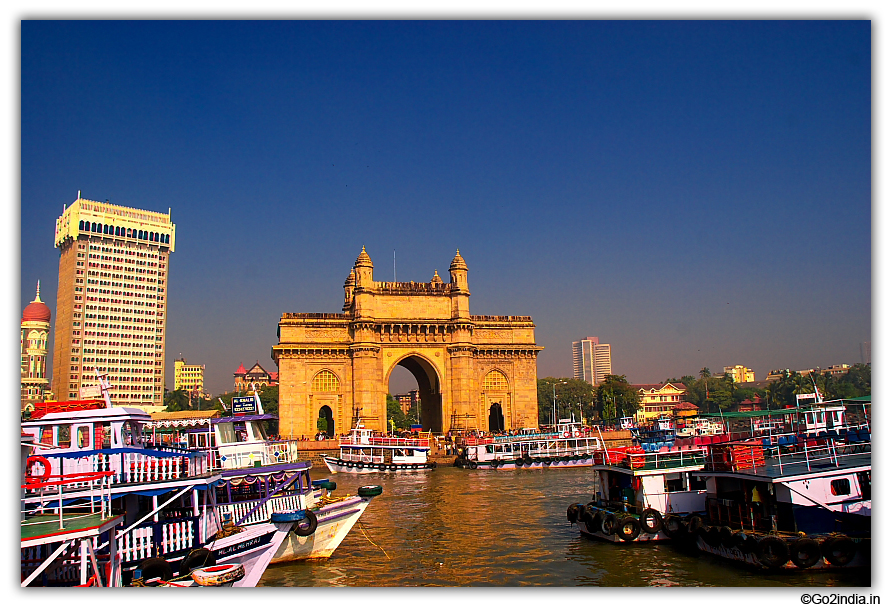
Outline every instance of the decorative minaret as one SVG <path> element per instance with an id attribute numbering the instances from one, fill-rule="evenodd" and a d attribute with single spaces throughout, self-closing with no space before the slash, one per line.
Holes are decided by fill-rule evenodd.
<path id="1" fill-rule="evenodd" d="M 449 267 L 449 271 L 451 279 L 451 285 L 452 313 L 453 318 L 469 318 L 469 294 L 467 278 L 468 268 L 466 263 L 457 249 L 456 254 Z"/>
<path id="2" fill-rule="evenodd" d="M 40 300 L 40 284 L 38 280 L 35 299 L 24 309 L 21 321 L 21 404 L 22 410 L 36 402 L 41 402 L 45 400 L 48 386 L 48 380 L 46 376 L 46 360 L 48 336 L 50 330 L 51 310 Z"/>

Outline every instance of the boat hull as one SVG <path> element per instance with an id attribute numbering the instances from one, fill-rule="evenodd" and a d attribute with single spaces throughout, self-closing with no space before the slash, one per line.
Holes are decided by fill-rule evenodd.
<path id="1" fill-rule="evenodd" d="M 367 462 L 349 462 L 330 456 L 325 455 L 321 457 L 331 473 L 346 473 L 359 474 L 405 472 L 422 472 L 435 468 L 436 464 L 432 462 L 407 464 L 391 463 L 382 464 Z"/>
<path id="2" fill-rule="evenodd" d="M 709 545 L 704 538 L 699 536 L 695 544 L 699 551 L 743 565 L 766 570 L 794 570 L 801 569 L 810 571 L 821 570 L 828 570 L 870 567 L 870 545 L 866 544 L 857 548 L 853 557 L 848 563 L 841 565 L 835 565 L 831 563 L 823 556 L 819 558 L 815 564 L 809 567 L 798 567 L 792 560 L 788 560 L 780 567 L 769 567 L 762 563 L 755 553 L 743 551 L 736 547 L 726 547 L 721 544 L 715 547 Z M 866 541 L 853 538 L 855 542 Z"/>
<path id="3" fill-rule="evenodd" d="M 615 543 L 626 544 L 637 543 L 660 542 L 668 542 L 671 538 L 662 531 L 652 534 L 643 531 L 639 533 L 637 537 L 631 540 L 625 540 L 616 534 L 605 534 L 599 529 L 590 530 L 583 521 L 577 521 L 576 524 L 582 534 L 588 538 Z"/>
<path id="4" fill-rule="evenodd" d="M 593 466 L 593 459 L 590 455 L 589 457 L 582 457 L 568 461 L 551 462 L 547 464 L 541 461 L 535 461 L 519 465 L 512 460 L 471 461 L 467 460 L 461 460 L 456 463 L 461 468 L 481 470 L 498 470 L 557 469 L 589 467 Z"/>
<path id="5" fill-rule="evenodd" d="M 291 530 L 272 558 L 272 564 L 310 559 L 322 559 L 330 557 L 362 515 L 370 502 L 370 498 L 353 497 L 346 500 L 322 506 L 316 513 L 318 524 L 315 532 L 309 536 L 300 536 Z"/>

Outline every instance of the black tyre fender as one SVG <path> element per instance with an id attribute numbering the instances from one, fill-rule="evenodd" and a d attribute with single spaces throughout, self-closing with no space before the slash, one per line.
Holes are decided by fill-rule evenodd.
<path id="1" fill-rule="evenodd" d="M 216 565 L 216 557 L 211 551 L 205 548 L 199 548 L 193 550 L 185 557 L 181 561 L 179 567 L 179 575 L 182 576 L 187 574 L 196 568 Z"/>
<path id="2" fill-rule="evenodd" d="M 746 538 L 739 549 L 746 554 L 754 554 L 756 553 L 760 538 L 757 534 L 748 534 Z"/>
<path id="3" fill-rule="evenodd" d="M 700 529 L 704 526 L 702 518 L 698 515 L 694 515 L 689 519 L 688 524 L 688 532 L 693 535 L 697 534 Z"/>
<path id="4" fill-rule="evenodd" d="M 432 469 L 437 468 L 437 462 L 431 462 L 430 467 Z"/>
<path id="5" fill-rule="evenodd" d="M 391 464 L 389 468 L 392 472 L 393 471 L 397 470 L 397 465 L 393 464 Z"/>
<path id="6" fill-rule="evenodd" d="M 386 465 L 382 464 L 378 465 L 378 470 L 381 471 L 385 471 L 386 469 Z"/>
<path id="7" fill-rule="evenodd" d="M 611 536 L 615 534 L 617 526 L 617 516 L 610 512 L 606 512 L 604 516 L 602 517 L 601 530 L 605 535 Z"/>
<path id="8" fill-rule="evenodd" d="M 477 463 L 474 461 L 469 460 L 467 463 L 468 470 L 469 469 L 476 469 L 477 467 Z"/>
<path id="9" fill-rule="evenodd" d="M 357 489 L 357 495 L 361 497 L 372 497 L 377 496 L 382 494 L 383 490 L 381 486 L 375 485 L 369 485 L 367 486 L 362 486 Z"/>
<path id="10" fill-rule="evenodd" d="M 169 581 L 173 576 L 173 571 L 171 565 L 164 558 L 152 557 L 144 560 L 140 563 L 139 568 L 141 571 L 141 576 L 144 581 L 159 578 L 163 581 Z"/>
<path id="11" fill-rule="evenodd" d="M 642 531 L 649 534 L 654 534 L 658 533 L 663 529 L 664 523 L 660 512 L 652 508 L 646 508 L 639 517 L 639 521 Z"/>
<path id="12" fill-rule="evenodd" d="M 846 565 L 854 558 L 856 551 L 855 541 L 845 536 L 831 536 L 824 540 L 821 545 L 822 554 L 831 565 L 841 567 Z"/>
<path id="13" fill-rule="evenodd" d="M 530 456 L 526 456 L 524 459 L 524 463 L 527 465 L 531 465 L 533 464 L 533 460 Z"/>
<path id="14" fill-rule="evenodd" d="M 552 462 L 553 461 L 549 458 L 544 458 L 542 461 L 543 465 L 546 466 L 550 466 Z"/>
<path id="15" fill-rule="evenodd" d="M 731 528 L 727 526 L 722 526 L 719 530 L 719 540 L 722 545 L 727 548 L 731 548 L 735 547 L 734 538 L 734 534 Z"/>
<path id="16" fill-rule="evenodd" d="M 579 504 L 571 504 L 567 510 L 567 519 L 571 524 L 575 524 L 578 520 Z"/>
<path id="17" fill-rule="evenodd" d="M 748 535 L 742 532 L 738 532 L 733 534 L 732 539 L 732 547 L 736 548 L 743 551 L 743 548 L 747 540 Z"/>
<path id="18" fill-rule="evenodd" d="M 710 526 L 702 536 L 704 540 L 710 547 L 715 548 L 719 547 L 721 543 L 720 529 L 716 526 Z"/>
<path id="19" fill-rule="evenodd" d="M 602 512 L 590 505 L 585 508 L 587 515 L 585 523 L 586 528 L 589 533 L 595 533 L 601 530 L 602 516 Z"/>
<path id="20" fill-rule="evenodd" d="M 804 569 L 812 567 L 822 558 L 822 552 L 820 544 L 814 539 L 806 537 L 801 537 L 792 542 L 790 548 L 790 560 L 799 568 Z"/>
<path id="21" fill-rule="evenodd" d="M 516 467 L 520 467 L 523 466 L 524 462 L 524 460 L 523 458 L 519 458 L 514 461 Z"/>
<path id="22" fill-rule="evenodd" d="M 675 539 L 683 535 L 685 531 L 685 526 L 682 520 L 677 515 L 668 515 L 663 522 L 663 528 L 666 535 L 672 539 Z"/>
<path id="23" fill-rule="evenodd" d="M 766 536 L 759 540 L 755 553 L 755 555 L 761 564 L 771 569 L 781 568 L 789 560 L 790 556 L 789 550 L 787 544 L 778 536 Z"/>
<path id="24" fill-rule="evenodd" d="M 318 526 L 318 519 L 315 513 L 312 510 L 308 509 L 304 511 L 305 517 L 302 519 L 295 522 L 292 527 L 292 531 L 298 536 L 305 537 L 312 535 L 316 530 Z"/>
<path id="25" fill-rule="evenodd" d="M 619 522 L 617 528 L 617 533 L 620 538 L 625 541 L 633 541 L 638 537 L 641 531 L 640 522 L 635 517 L 629 516 L 624 516 Z"/>

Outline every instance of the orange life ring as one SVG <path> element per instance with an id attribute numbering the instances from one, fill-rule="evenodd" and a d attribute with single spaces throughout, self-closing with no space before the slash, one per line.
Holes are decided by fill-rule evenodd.
<path id="1" fill-rule="evenodd" d="M 48 459 L 42 456 L 36 455 L 38 456 L 30 456 L 26 462 L 26 473 L 32 481 L 42 482 L 51 476 L 52 471 L 50 463 Z M 31 474 L 30 471 L 34 463 L 40 463 L 43 467 L 44 471 L 42 475 L 38 476 Z"/>
<path id="2" fill-rule="evenodd" d="M 569 438 L 571 436 L 569 432 L 564 432 L 563 435 L 564 438 Z"/>
<path id="3" fill-rule="evenodd" d="M 245 574 L 245 570 L 243 565 L 238 563 L 233 564 L 217 565 L 194 569 L 190 574 L 193 580 L 200 586 L 219 586 L 223 584 L 237 581 L 243 578 Z"/>
<path id="4" fill-rule="evenodd" d="M 579 431 L 574 431 L 574 437 L 577 438 L 581 437 L 581 432 Z"/>

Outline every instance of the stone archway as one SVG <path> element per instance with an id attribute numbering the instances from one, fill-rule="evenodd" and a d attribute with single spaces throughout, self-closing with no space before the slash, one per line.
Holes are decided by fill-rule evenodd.
<path id="1" fill-rule="evenodd" d="M 489 432 L 503 432 L 505 429 L 505 421 L 502 407 L 500 403 L 492 403 L 489 409 L 488 422 L 488 428 Z"/>
<path id="2" fill-rule="evenodd" d="M 437 433 L 443 432 L 443 397 L 440 378 L 434 365 L 418 354 L 411 354 L 398 361 L 390 370 L 384 380 L 383 384 L 386 388 L 394 368 L 398 366 L 405 368 L 412 374 L 418 384 L 420 405 L 420 423 L 424 431 L 431 431 Z"/>
<path id="3" fill-rule="evenodd" d="M 328 405 L 324 405 L 319 409 L 318 418 L 320 420 L 325 420 L 325 429 L 321 428 L 322 424 L 318 423 L 318 427 L 320 427 L 320 431 L 324 431 L 328 438 L 332 438 L 334 435 L 334 431 L 335 427 L 332 409 Z"/>

